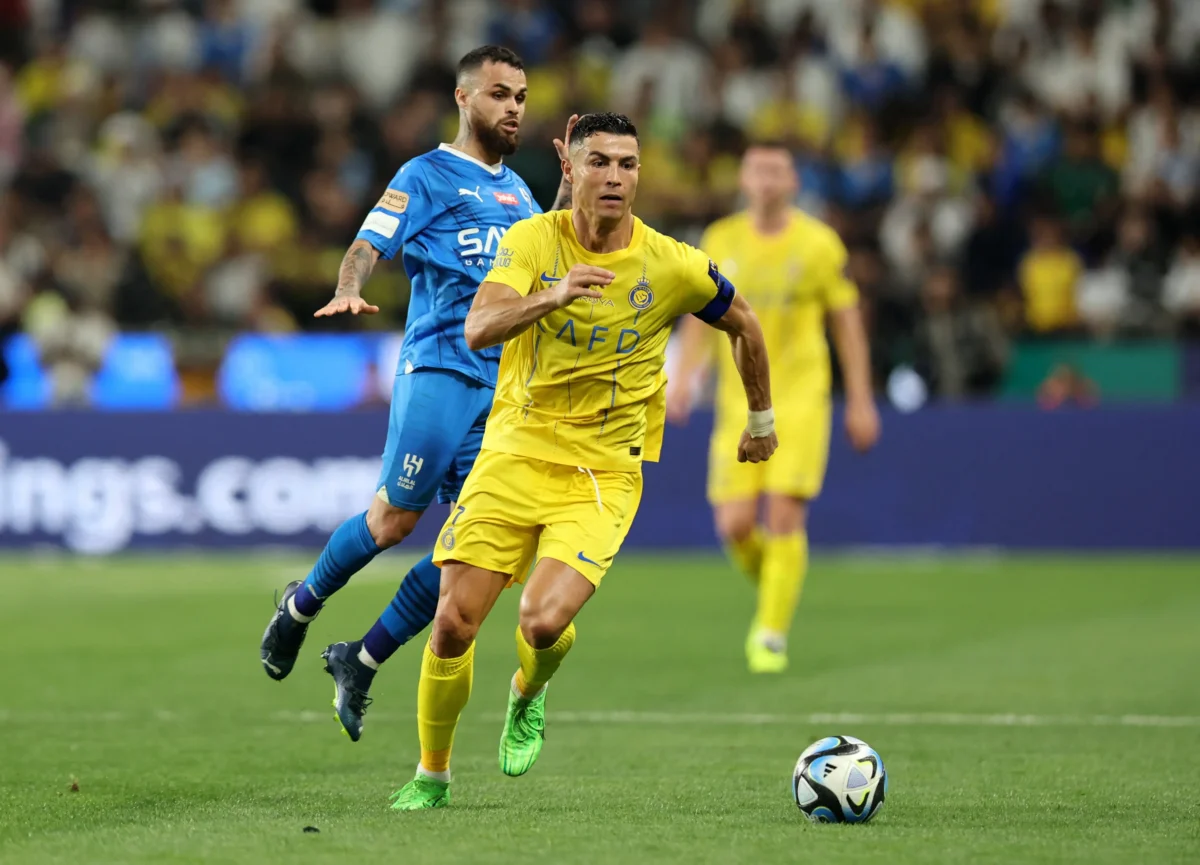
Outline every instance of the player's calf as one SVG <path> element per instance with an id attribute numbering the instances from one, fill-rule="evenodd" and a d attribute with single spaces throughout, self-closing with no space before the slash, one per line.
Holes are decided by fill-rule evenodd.
<path id="1" fill-rule="evenodd" d="M 749 670 L 756 673 L 779 673 L 787 669 L 787 638 L 802 589 L 807 569 L 807 540 L 804 531 L 808 503 L 802 498 L 773 494 L 767 497 L 766 517 L 767 529 L 763 545 L 762 568 L 757 609 L 746 649 Z"/>
<path id="2" fill-rule="evenodd" d="M 758 525 L 758 499 L 754 498 L 718 504 L 714 509 L 715 527 L 727 554 L 736 566 L 756 585 L 760 580 L 762 561 L 762 534 Z"/>

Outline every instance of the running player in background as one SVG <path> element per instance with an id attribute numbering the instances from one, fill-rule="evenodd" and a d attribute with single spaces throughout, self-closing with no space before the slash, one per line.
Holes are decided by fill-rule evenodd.
<path id="1" fill-rule="evenodd" d="M 525 183 L 501 161 L 517 149 L 526 96 L 526 78 L 520 58 L 507 48 L 487 46 L 470 51 L 458 64 L 455 98 L 461 115 L 457 139 L 404 164 L 370 212 L 344 258 L 334 298 L 314 315 L 375 314 L 379 308 L 362 299 L 361 290 L 377 261 L 403 252 L 403 263 L 412 285 L 406 328 L 391 403 L 389 426 L 377 493 L 368 510 L 349 519 L 336 530 L 306 580 L 290 582 L 261 642 L 261 659 L 268 676 L 279 681 L 291 671 L 309 625 L 327 599 L 380 552 L 406 539 L 432 500 L 453 503 L 477 455 L 494 392 L 500 349 L 469 352 L 463 338 L 463 322 L 480 281 L 490 268 L 501 237 L 513 223 L 541 212 Z M 368 685 L 379 665 L 432 620 L 438 598 L 440 571 L 427 555 L 408 572 L 388 608 L 361 641 L 331 645 L 323 654 L 336 683 L 335 709 L 352 740 L 360 737 Z"/>
<path id="2" fill-rule="evenodd" d="M 788 149 L 764 144 L 750 147 L 742 161 L 741 182 L 747 209 L 711 224 L 701 242 L 702 247 L 754 305 L 762 324 L 775 381 L 774 396 L 782 448 L 769 467 L 733 461 L 727 452 L 740 433 L 746 405 L 735 366 L 724 353 L 718 353 L 714 432 L 711 439 L 708 490 L 718 532 L 733 561 L 758 587 L 757 611 L 745 646 L 751 672 L 782 672 L 787 666 L 786 642 L 807 569 L 808 549 L 806 526 L 808 503 L 820 493 L 827 463 L 831 418 L 829 347 L 824 332 L 827 317 L 840 361 L 846 390 L 845 426 L 852 445 L 861 452 L 875 446 L 881 427 L 873 399 L 868 346 L 855 287 L 844 274 L 848 253 L 832 228 L 793 207 L 799 181 Z M 673 422 L 686 423 L 697 387 L 702 384 L 713 349 L 709 331 L 696 321 L 683 322 L 679 368 L 672 373 L 667 412 Z"/>
<path id="3" fill-rule="evenodd" d="M 416 777 L 392 798 L 397 811 L 448 805 L 451 748 L 458 720 L 471 692 L 475 635 L 503 588 L 533 570 L 521 596 L 516 642 L 519 667 L 513 678 L 498 758 L 503 773 L 523 775 L 538 758 L 544 738 L 546 685 L 574 643 L 574 617 L 597 589 L 623 542 L 641 498 L 643 460 L 658 460 L 665 416 L 665 350 L 675 318 L 686 313 L 728 334 L 749 410 L 730 457 L 754 463 L 768 459 L 776 448 L 766 349 L 754 311 L 702 252 L 652 230 L 631 214 L 639 172 L 639 143 L 634 125 L 621 114 L 590 114 L 578 119 L 563 170 L 574 183 L 574 210 L 539 215 L 509 229 L 466 320 L 466 342 L 477 351 L 504 344 L 496 395 L 480 456 L 438 541 L 434 561 L 443 566 L 440 601 L 422 665 L 417 708 L 421 758 Z M 653 640 L 643 649 L 653 662 Z"/>

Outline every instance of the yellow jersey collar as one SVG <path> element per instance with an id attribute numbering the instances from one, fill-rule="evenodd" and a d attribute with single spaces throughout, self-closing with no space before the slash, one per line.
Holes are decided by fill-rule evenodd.
<path id="1" fill-rule="evenodd" d="M 572 210 L 563 210 L 564 218 L 568 224 L 565 233 L 569 244 L 578 260 L 597 266 L 604 266 L 617 263 L 640 251 L 644 240 L 645 232 L 645 227 L 642 221 L 637 217 L 633 215 L 633 229 L 630 242 L 627 247 L 607 253 L 592 253 L 582 246 L 577 237 L 572 216 Z"/>

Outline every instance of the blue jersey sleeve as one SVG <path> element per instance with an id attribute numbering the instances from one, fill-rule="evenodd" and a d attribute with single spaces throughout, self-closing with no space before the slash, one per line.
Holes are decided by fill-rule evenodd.
<path id="1" fill-rule="evenodd" d="M 428 225 L 433 211 L 429 188 L 421 168 L 416 163 L 407 163 L 395 176 L 382 196 L 372 209 L 361 226 L 356 238 L 366 241 L 380 253 L 381 258 L 391 260 L 406 243 Z"/>

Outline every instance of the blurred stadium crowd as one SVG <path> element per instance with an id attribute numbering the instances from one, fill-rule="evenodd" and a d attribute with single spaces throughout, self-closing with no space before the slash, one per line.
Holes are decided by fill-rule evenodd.
<path id="1" fill-rule="evenodd" d="M 705 224 L 737 207 L 737 156 L 748 140 L 786 140 L 794 150 L 803 185 L 799 205 L 836 225 L 852 251 L 848 270 L 864 291 L 880 378 L 899 365 L 914 366 L 943 397 L 990 393 L 1001 379 L 1014 337 L 1170 338 L 1200 334 L 1200 1 L 1168 0 L 444 0 L 0 0 L 0 341 L 21 330 L 33 336 L 61 402 L 79 399 L 114 332 L 152 327 L 170 329 L 179 366 L 210 377 L 232 333 L 361 327 L 362 321 L 314 322 L 310 315 L 332 292 L 341 256 L 369 206 L 401 163 L 454 135 L 453 64 L 464 51 L 488 41 L 509 45 L 526 60 L 530 90 L 522 150 L 509 161 L 546 205 L 560 177 L 551 141 L 570 113 L 605 108 L 628 112 L 643 131 L 643 165 L 637 211 L 648 222 L 695 243 Z M 370 327 L 402 327 L 408 282 L 395 264 L 374 276 L 367 296 L 385 309 Z"/>

